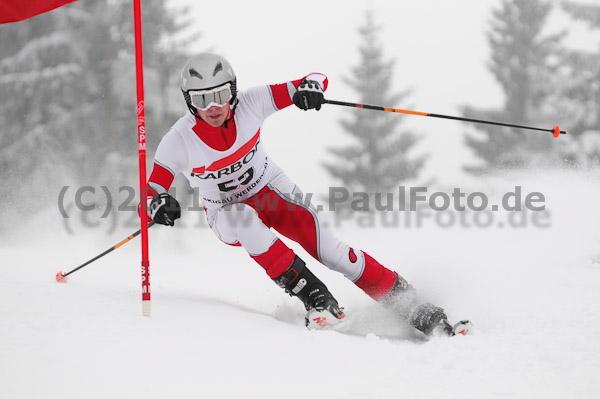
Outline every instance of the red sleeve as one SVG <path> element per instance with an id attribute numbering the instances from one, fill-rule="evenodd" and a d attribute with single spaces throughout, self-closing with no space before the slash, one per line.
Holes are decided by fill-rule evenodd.
<path id="1" fill-rule="evenodd" d="M 174 179 L 173 174 L 169 170 L 162 166 L 154 162 L 154 167 L 149 179 L 149 183 L 155 183 L 161 186 L 166 190 L 169 189 Z"/>
<path id="2" fill-rule="evenodd" d="M 156 163 L 154 163 L 154 167 L 149 179 L 148 183 L 144 189 L 146 195 L 146 199 L 148 206 L 153 197 L 159 194 L 152 186 L 154 185 L 158 185 L 168 191 L 174 179 L 173 174 L 167 169 Z M 141 206 L 142 205 L 138 204 L 138 215 L 140 214 Z M 150 217 L 148 220 L 151 221 Z"/>
<path id="3" fill-rule="evenodd" d="M 280 110 L 293 104 L 292 98 L 293 94 L 303 80 L 310 78 L 318 81 L 322 84 L 324 92 L 328 86 L 328 80 L 325 75 L 318 73 L 313 73 L 303 77 L 303 78 L 281 84 L 270 85 L 270 87 L 276 107 Z"/>
<path id="4" fill-rule="evenodd" d="M 164 190 L 168 191 L 174 179 L 174 176 L 169 170 L 155 162 L 152 172 L 149 179 L 148 184 L 145 188 L 146 192 L 146 198 L 151 199 L 160 193 L 156 191 L 157 186 L 164 188 Z"/>

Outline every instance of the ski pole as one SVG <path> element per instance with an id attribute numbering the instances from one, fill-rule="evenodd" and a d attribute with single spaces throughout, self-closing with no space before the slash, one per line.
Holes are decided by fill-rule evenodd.
<path id="1" fill-rule="evenodd" d="M 137 236 L 141 233 L 141 229 L 135 232 L 117 244 L 107 250 L 67 273 L 60 271 L 56 274 L 56 278 L 57 282 L 62 283 L 67 282 L 67 276 L 82 268 L 95 261 L 116 249 L 128 242 Z M 155 223 L 155 221 L 148 222 L 148 228 L 152 227 Z"/>
<path id="2" fill-rule="evenodd" d="M 324 104 L 328 104 L 376 110 L 381 111 L 424 116 L 470 122 L 509 127 L 533 130 L 548 132 L 552 133 L 553 137 L 558 138 L 560 134 L 567 134 L 567 131 L 561 131 L 558 125 L 555 126 L 551 129 L 546 129 L 535 127 L 512 124 L 469 118 L 430 113 L 422 112 L 386 107 L 355 103 L 344 102 L 332 100 L 324 100 Z"/>

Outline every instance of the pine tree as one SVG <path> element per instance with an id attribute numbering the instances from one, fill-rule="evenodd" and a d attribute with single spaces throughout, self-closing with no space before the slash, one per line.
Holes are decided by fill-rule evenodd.
<path id="1" fill-rule="evenodd" d="M 540 121 L 546 124 L 541 111 L 552 86 L 549 82 L 556 70 L 555 55 L 558 51 L 557 44 L 562 34 L 543 35 L 543 31 L 551 8 L 550 4 L 540 0 L 502 0 L 500 7 L 494 10 L 488 38 L 493 53 L 488 67 L 501 87 L 505 95 L 504 107 L 499 110 L 486 110 L 473 107 L 463 107 L 463 113 L 465 117 L 502 121 L 526 125 L 537 125 Z M 547 150 L 550 144 L 548 137 L 518 130 L 486 125 L 475 125 L 480 133 L 479 137 L 467 136 L 466 143 L 484 163 L 484 167 L 466 167 L 469 171 L 478 173 L 491 168 L 508 168 L 521 167 L 529 163 L 531 159 Z"/>
<path id="2" fill-rule="evenodd" d="M 592 168 L 600 166 L 600 64 L 598 60 L 600 56 L 600 45 L 595 49 L 575 49 L 564 46 L 560 55 L 560 65 L 559 76 L 554 85 L 554 91 L 547 104 L 548 112 L 568 121 L 569 139 L 557 153 L 557 158 L 564 162 L 565 166 L 584 167 Z M 600 6 L 569 1 L 561 3 L 563 9 L 574 21 L 586 24 L 593 29 L 600 29 Z"/>
<path id="3" fill-rule="evenodd" d="M 3 130 L 0 136 L 0 178 L 6 191 L 4 202 L 11 202 L 11 212 L 32 213 L 40 204 L 32 193 L 45 194 L 58 192 L 56 185 L 135 185 L 137 181 L 137 147 L 133 13 L 132 1 L 123 0 L 98 0 L 73 3 L 54 12 L 41 15 L 26 21 L 0 26 L 0 90 L 4 98 L 0 105 L 0 122 Z M 145 74 L 148 142 L 150 148 L 186 108 L 183 103 L 177 112 L 163 100 L 179 89 L 172 79 L 177 77 L 177 70 L 184 57 L 181 44 L 170 39 L 185 27 L 171 10 L 160 0 L 147 0 L 143 6 Z M 33 197 L 31 202 L 24 200 Z"/>
<path id="4" fill-rule="evenodd" d="M 553 112 L 569 114 L 570 133 L 577 135 L 586 131 L 600 131 L 600 61 L 600 44 L 596 51 L 575 50 L 566 48 L 562 51 L 563 56 L 560 62 L 563 66 L 562 75 L 562 83 L 557 94 L 559 107 L 554 108 Z M 580 4 L 576 2 L 563 2 L 562 7 L 573 19 L 586 23 L 591 29 L 600 30 L 600 5 Z M 565 98 L 569 101 L 559 101 Z"/>
<path id="5" fill-rule="evenodd" d="M 362 191 L 371 194 L 377 192 L 391 192 L 400 182 L 417 177 L 419 172 L 424 165 L 425 157 L 413 159 L 408 155 L 418 141 L 416 136 L 407 132 L 400 132 L 398 128 L 403 118 L 397 114 L 392 114 L 370 110 L 352 111 L 351 119 L 342 120 L 341 124 L 345 131 L 352 138 L 352 142 L 344 146 L 328 149 L 337 161 L 323 164 L 327 171 L 334 177 L 340 180 L 349 190 Z M 367 13 L 365 25 L 360 28 L 362 43 L 359 48 L 360 54 L 360 63 L 352 69 L 352 75 L 344 80 L 359 94 L 359 102 L 369 104 L 381 104 L 392 106 L 409 96 L 409 89 L 399 93 L 391 93 L 394 61 L 385 60 L 378 36 L 379 27 L 375 23 L 372 13 Z"/>

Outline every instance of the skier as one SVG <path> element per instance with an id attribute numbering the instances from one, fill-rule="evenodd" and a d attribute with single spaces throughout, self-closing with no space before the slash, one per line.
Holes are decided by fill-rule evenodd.
<path id="1" fill-rule="evenodd" d="M 148 216 L 157 223 L 172 226 L 181 214 L 180 204 L 168 192 L 176 175 L 181 172 L 201 196 L 210 229 L 226 244 L 243 247 L 254 261 L 264 268 L 268 276 L 289 294 L 300 299 L 308 312 L 306 318 L 307 327 L 314 328 L 334 325 L 344 318 L 343 310 L 323 282 L 310 271 L 305 262 L 283 243 L 271 229 L 297 242 L 312 256 L 327 267 L 342 274 L 372 298 L 395 311 L 427 336 L 439 330 L 453 336 L 454 332 L 442 308 L 426 303 L 419 304 L 413 288 L 397 273 L 385 267 L 365 252 L 351 247 L 338 239 L 323 221 L 323 217 L 294 183 L 268 156 L 261 142 L 260 134 L 263 121 L 272 114 L 293 104 L 303 110 L 320 109 L 324 101 L 323 91 L 327 89 L 328 80 L 323 74 L 313 73 L 296 80 L 284 83 L 254 87 L 244 91 L 238 91 L 235 73 L 228 61 L 218 55 L 205 53 L 189 58 L 181 71 L 181 89 L 190 113 L 179 119 L 162 139 L 156 151 L 153 170 L 148 183 Z"/>

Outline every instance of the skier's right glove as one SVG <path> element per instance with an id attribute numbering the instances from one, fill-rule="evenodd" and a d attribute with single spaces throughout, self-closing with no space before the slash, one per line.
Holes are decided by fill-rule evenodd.
<path id="1" fill-rule="evenodd" d="M 174 221 L 181 217 L 181 207 L 176 199 L 167 193 L 164 193 L 154 196 L 148 208 L 148 216 L 157 223 L 170 226 L 174 226 Z"/>

